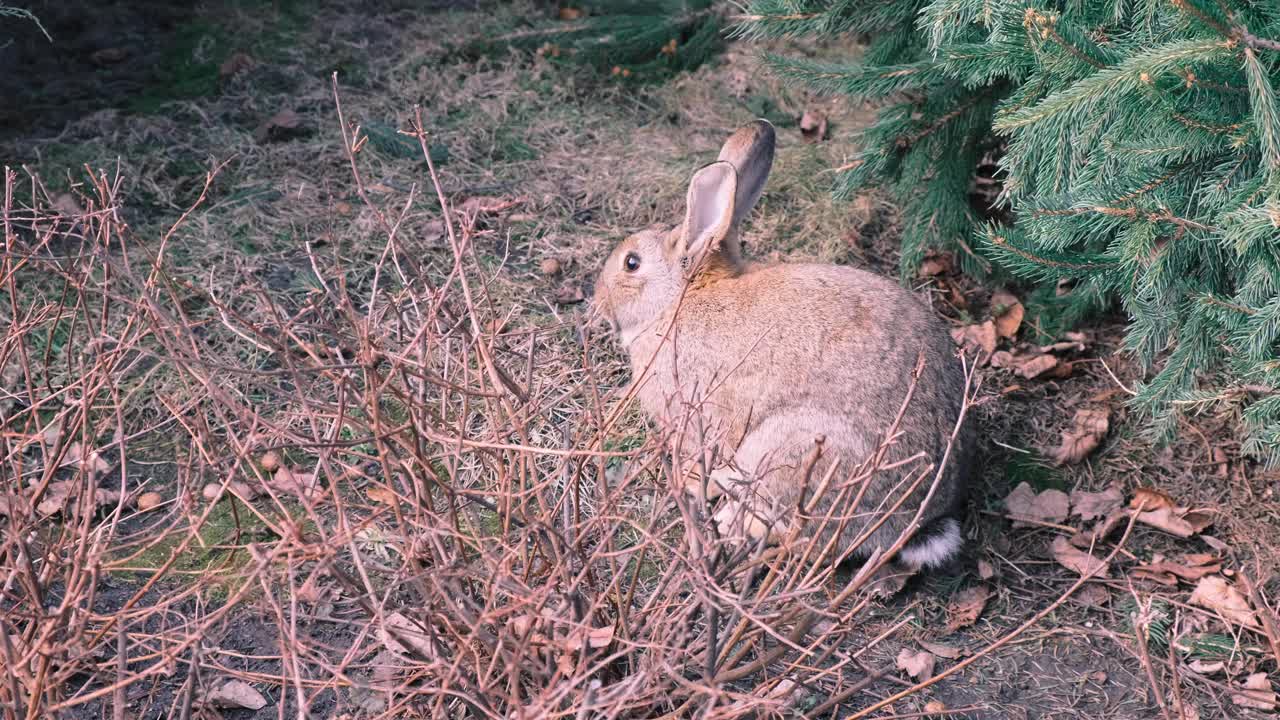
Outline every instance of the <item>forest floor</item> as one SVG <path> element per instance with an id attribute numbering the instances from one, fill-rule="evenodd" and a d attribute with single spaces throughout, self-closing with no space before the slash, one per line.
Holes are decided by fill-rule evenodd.
<path id="1" fill-rule="evenodd" d="M 449 277 L 454 258 L 418 142 L 405 134 L 419 105 L 444 195 L 474 212 L 474 261 L 484 276 L 484 300 L 505 334 L 540 333 L 537 372 L 559 372 L 589 354 L 603 392 L 626 383 L 625 363 L 599 327 L 585 351 L 579 335 L 595 275 L 611 247 L 631 230 L 679 220 L 687 179 L 735 127 L 762 114 L 779 126 L 779 147 L 770 184 L 743 237 L 753 257 L 843 263 L 897 276 L 897 214 L 893 201 L 872 191 L 843 203 L 828 194 L 833 169 L 847 162 L 874 110 L 780 86 L 756 66 L 752 48 L 733 42 L 699 70 L 653 85 L 624 82 L 523 51 L 480 56 L 465 51 L 466 39 L 552 13 L 542 4 L 498 4 L 479 11 L 467 2 L 269 3 L 185 5 L 154 2 L 105 3 L 88 12 L 52 4 L 33 8 L 53 37 L 52 44 L 16 19 L 0 18 L 17 38 L 0 52 L 0 96 L 18 100 L 0 110 L 0 161 L 17 174 L 8 190 L 15 206 L 53 208 L 67 215 L 100 208 L 87 168 L 111 185 L 132 261 L 165 255 L 169 309 L 197 324 L 206 369 L 240 399 L 272 398 L 261 416 L 288 417 L 306 387 L 264 390 L 267 347 L 233 329 L 277 308 L 304 309 L 326 288 L 314 265 L 321 255 L 346 268 L 351 287 L 366 287 L 384 249 L 378 207 L 400 218 L 397 230 L 425 274 Z M 1006 368 L 982 367 L 973 420 L 981 427 L 983 453 L 968 512 L 964 561 L 952 571 L 919 578 L 862 618 L 867 638 L 898 628 L 862 660 L 891 671 L 839 706 L 842 717 L 913 682 L 894 662 L 902 648 L 931 649 L 939 673 L 1045 611 L 1077 578 L 1053 544 L 1090 524 L 1076 510 L 1095 500 L 1115 509 L 1144 487 L 1213 518 L 1182 538 L 1139 522 L 1109 569 L 1006 645 L 871 717 L 917 717 L 949 707 L 957 718 L 1211 718 L 1267 716 L 1276 704 L 1268 690 L 1243 699 L 1241 683 L 1278 662 L 1264 623 L 1249 628 L 1268 597 L 1280 596 L 1278 475 L 1240 457 L 1232 417 L 1194 416 L 1168 447 L 1151 444 L 1125 400 L 1145 374 L 1123 350 L 1123 317 L 1101 318 L 1071 339 L 1040 336 L 1030 314 L 999 347 L 1055 358 L 1055 369 L 1027 378 Z M 240 594 L 228 577 L 261 560 L 254 547 L 282 534 L 276 514 L 297 506 L 260 500 L 254 510 L 227 496 L 211 506 L 191 468 L 218 465 L 218 455 L 194 442 L 198 429 L 152 423 L 192 398 L 183 382 L 132 364 L 119 383 L 129 415 L 120 419 L 140 460 L 112 469 L 129 494 L 158 492 L 167 528 L 200 517 L 195 533 L 151 543 L 146 513 L 95 515 L 131 553 L 96 581 L 93 613 L 142 608 L 179 595 L 167 612 L 211 614 L 201 679 L 194 683 L 183 661 L 128 688 L 129 718 L 171 718 L 192 688 L 236 676 L 253 682 L 273 701 L 262 710 L 223 709 L 226 719 L 284 717 L 280 635 L 265 588 Z M 39 384 L 59 388 L 86 347 L 85 335 L 25 312 L 51 303 L 67 288 L 52 275 L 0 288 L 3 323 L 28 323 L 26 353 L 45 358 Z M 940 258 L 911 283 L 959 331 L 997 313 L 992 288 L 963 277 Z M 319 645 L 351 643 L 351 627 L 337 620 L 355 600 L 295 592 L 304 631 Z M 35 413 L 4 415 L 6 496 L 29 493 L 15 457 L 31 458 Z M 312 701 L 313 717 L 365 717 L 388 711 L 340 683 L 320 684 Z M 1081 409 L 1099 411 L 1110 419 L 1097 447 L 1076 462 L 1057 463 L 1055 456 Z M 100 653 L 67 677 L 61 698 L 93 693 L 118 677 Z M 1247 620 L 1191 595 L 1210 574 L 1242 593 Z M 362 526 L 358 551 L 381 558 L 395 521 L 383 513 Z M 362 184 L 354 182 L 338 112 L 369 138 L 358 154 Z M 638 448 L 647 430 L 637 416 L 616 428 L 615 448 Z M 6 583 L 0 609 L 8 634 L 20 635 L 18 597 Z M 69 717 L 109 717 L 112 695 L 66 708 Z M 817 141 L 802 137 L 797 120 L 807 111 L 824 115 L 830 124 Z M 858 52 L 852 44 L 789 46 L 790 51 L 836 58 Z M 170 615 L 136 626 L 162 654 Z M 1015 528 L 1005 498 L 1024 482 L 1027 519 Z M 6 387 L 20 386 L 15 344 L 0 351 Z M 254 416 L 212 419 L 209 425 L 254 436 Z M 825 699 L 816 685 L 788 711 L 799 714 Z M 977 618 L 956 622 L 981 587 Z M 1068 494 L 1075 509 L 1055 507 L 1053 489 Z M 110 429 L 84 443 L 120 443 Z M 51 242 L 42 249 L 52 258 L 71 250 Z M 5 573 L 17 566 L 6 543 Z M 1067 341 L 1052 352 L 1028 348 Z"/>

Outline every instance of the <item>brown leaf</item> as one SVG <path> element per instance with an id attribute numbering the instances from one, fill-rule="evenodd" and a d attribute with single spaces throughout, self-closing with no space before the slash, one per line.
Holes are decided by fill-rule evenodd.
<path id="1" fill-rule="evenodd" d="M 827 117 L 821 112 L 814 109 L 806 109 L 799 122 L 799 126 L 803 141 L 809 143 L 816 143 L 824 140 L 827 130 Z"/>
<path id="2" fill-rule="evenodd" d="M 924 649 L 932 653 L 937 657 L 948 659 L 958 659 L 969 654 L 968 651 L 962 648 L 957 648 L 946 644 L 924 640 L 917 640 L 918 644 Z"/>
<path id="3" fill-rule="evenodd" d="M 1158 529 L 1178 537 L 1187 538 L 1197 534 L 1213 524 L 1214 517 L 1211 512 L 1203 510 L 1194 510 L 1183 507 L 1164 507 L 1156 510 L 1137 513 L 1136 521 Z"/>
<path id="4" fill-rule="evenodd" d="M 555 303 L 562 305 L 569 305 L 583 302 L 586 298 L 583 290 L 580 286 L 574 285 L 560 287 L 556 292 L 554 298 Z"/>
<path id="5" fill-rule="evenodd" d="M 1232 703 L 1245 707 L 1271 712 L 1275 711 L 1277 707 L 1277 697 L 1265 672 L 1259 672 L 1250 675 L 1239 689 L 1231 694 Z"/>
<path id="6" fill-rule="evenodd" d="M 394 507 L 399 504 L 399 497 L 395 492 L 385 487 L 378 485 L 372 485 L 365 491 L 369 499 L 386 505 Z"/>
<path id="7" fill-rule="evenodd" d="M 211 690 L 205 697 L 206 702 L 215 707 L 227 709 L 238 709 L 259 710 L 267 706 L 267 700 L 262 694 L 250 685 L 240 680 L 232 679 Z"/>
<path id="8" fill-rule="evenodd" d="M 1153 510 L 1163 508 L 1171 508 L 1175 506 L 1175 502 L 1172 497 L 1160 490 L 1150 487 L 1139 487 L 1135 492 L 1129 503 L 1129 507 L 1136 510 Z"/>
<path id="9" fill-rule="evenodd" d="M 581 9 L 570 7 L 561 7 L 558 13 L 559 19 L 563 21 L 572 21 L 582 18 L 583 12 Z"/>
<path id="10" fill-rule="evenodd" d="M 990 595 L 990 590 L 984 585 L 977 585 L 961 591 L 953 596 L 946 609 L 948 618 L 946 625 L 947 631 L 951 632 L 973 625 L 980 616 Z"/>
<path id="11" fill-rule="evenodd" d="M 923 709 L 925 713 L 942 715 L 950 713 L 947 705 L 941 701 L 937 700 L 930 700 L 925 705 Z"/>
<path id="12" fill-rule="evenodd" d="M 1123 504 L 1123 495 L 1120 489 L 1116 487 L 1112 487 L 1100 492 L 1089 492 L 1074 490 L 1070 494 L 1072 512 L 1085 521 L 1089 521 L 1097 517 L 1103 517 L 1121 508 Z"/>
<path id="13" fill-rule="evenodd" d="M 999 336 L 1011 339 L 1015 337 L 1025 314 L 1025 309 L 1015 296 L 1006 291 L 1002 290 L 992 294 L 991 305 L 995 326 Z"/>
<path id="14" fill-rule="evenodd" d="M 983 353 L 988 359 L 995 352 L 997 337 L 996 326 L 991 320 L 982 323 L 967 325 L 961 328 L 955 328 L 951 332 L 954 341 L 966 350 Z"/>
<path id="15" fill-rule="evenodd" d="M 1189 599 L 1190 603 L 1213 611 L 1232 622 L 1256 629 L 1260 627 L 1255 613 L 1242 593 L 1220 575 L 1209 575 L 1200 579 Z"/>
<path id="16" fill-rule="evenodd" d="M 1063 433 L 1060 446 L 1051 453 L 1056 465 L 1074 464 L 1081 461 L 1096 449 L 1109 429 L 1109 409 L 1103 408 L 1084 408 L 1077 411 L 1074 417 L 1072 428 Z"/>
<path id="17" fill-rule="evenodd" d="M 254 63 L 254 59 L 248 54 L 241 52 L 236 52 L 228 56 L 219 67 L 219 79 L 224 81 L 243 71 L 253 67 Z"/>
<path id="18" fill-rule="evenodd" d="M 293 109 L 284 109 L 267 119 L 255 130 L 254 137 L 257 142 L 262 143 L 274 138 L 282 137 L 287 131 L 297 129 L 301 122 L 300 116 Z"/>
<path id="19" fill-rule="evenodd" d="M 1035 523 L 1026 521 L 1037 521 L 1042 523 L 1059 524 L 1068 517 L 1069 507 L 1069 496 L 1060 490 L 1050 489 L 1036 493 L 1027 482 L 1022 482 L 1004 500 L 1006 508 L 1013 519 L 1013 527 L 1034 526 Z"/>
<path id="20" fill-rule="evenodd" d="M 1092 576 L 1105 577 L 1109 572 L 1109 566 L 1107 562 L 1077 548 L 1066 538 L 1066 537 L 1058 536 L 1051 545 L 1051 550 L 1056 561 L 1066 568 L 1084 576 Z"/>
<path id="21" fill-rule="evenodd" d="M 1135 577 L 1149 579 L 1170 587 L 1176 586 L 1179 578 L 1188 581 L 1196 581 L 1208 575 L 1221 571 L 1221 562 L 1217 556 L 1205 553 L 1183 555 L 1181 562 L 1162 560 L 1137 566 L 1133 571 Z"/>
<path id="22" fill-rule="evenodd" d="M 576 631 L 567 637 L 564 643 L 564 648 L 571 652 L 577 652 L 582 650 L 584 646 L 594 649 L 606 647 L 612 642 L 615 634 L 615 628 L 612 624 L 604 627 Z"/>
<path id="23" fill-rule="evenodd" d="M 908 647 L 903 647 L 895 659 L 897 668 L 907 673 L 912 679 L 921 680 L 927 680 L 933 676 L 936 659 L 934 655 L 926 650 L 914 651 Z"/>
<path id="24" fill-rule="evenodd" d="M 1103 607 L 1110 603 L 1111 595 L 1111 591 L 1104 585 L 1096 583 L 1087 583 L 1077 591 L 1073 597 L 1074 600 L 1085 605 L 1095 607 Z"/>
<path id="25" fill-rule="evenodd" d="M 1033 352 L 1025 352 L 1013 353 L 1006 351 L 1001 351 L 993 354 L 990 364 L 994 367 L 1007 369 L 1024 378 L 1033 379 L 1042 375 L 1058 367 L 1059 361 L 1055 356 Z"/>
<path id="26" fill-rule="evenodd" d="M 424 659 L 430 660 L 436 657 L 430 638 L 421 625 L 411 620 L 400 612 L 394 612 L 387 616 L 378 632 L 384 646 L 392 652 L 404 656 L 414 656 Z"/>
<path id="27" fill-rule="evenodd" d="M 931 252 L 922 262 L 918 270 L 917 275 L 922 278 L 942 275 L 950 272 L 953 265 L 953 257 L 951 253 L 947 252 Z"/>
<path id="28" fill-rule="evenodd" d="M 1102 520 L 1095 524 L 1093 530 L 1078 533 L 1071 538 L 1071 544 L 1083 549 L 1090 549 L 1107 538 L 1113 532 L 1127 521 L 1130 516 L 1130 511 L 1119 509 L 1109 514 Z"/>
<path id="29" fill-rule="evenodd" d="M 317 489 L 315 473 L 308 473 L 282 465 L 268 480 L 268 484 L 273 490 L 302 497 L 308 496 Z"/>

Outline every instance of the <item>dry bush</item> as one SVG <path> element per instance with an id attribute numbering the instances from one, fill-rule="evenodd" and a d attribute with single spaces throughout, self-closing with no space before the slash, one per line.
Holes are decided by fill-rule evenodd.
<path id="1" fill-rule="evenodd" d="M 763 717 L 881 707 L 869 690 L 891 669 L 874 664 L 870 653 L 889 633 L 869 637 L 859 618 L 872 600 L 867 587 L 896 548 L 876 553 L 865 567 L 837 572 L 837 549 L 806 540 L 857 512 L 857 488 L 880 464 L 896 430 L 887 427 L 882 450 L 842 478 L 810 478 L 810 486 L 847 497 L 842 514 L 806 518 L 773 547 L 719 536 L 706 512 L 680 490 L 701 468 L 672 466 L 663 448 L 690 438 L 626 435 L 627 394 L 600 365 L 607 344 L 579 314 L 555 326 L 508 328 L 473 247 L 475 213 L 451 208 L 432 169 L 428 188 L 444 209 L 452 267 L 427 270 L 400 227 L 420 188 L 388 206 L 371 201 L 360 178 L 361 129 L 343 123 L 343 142 L 356 185 L 384 243 L 377 264 L 354 274 L 338 250 L 308 252 L 316 288 L 296 303 L 251 283 L 215 278 L 200 287 L 166 273 L 166 253 L 199 202 L 159 241 L 137 241 L 120 215 L 119 180 L 97 172 L 79 208 L 54 207 L 38 180 L 6 169 L 4 207 L 2 397 L 0 656 L 9 670 L 0 681 L 0 708 L 7 719 L 83 712 L 117 717 L 207 717 L 233 677 L 263 689 L 278 703 L 278 715 L 373 717 Z M 935 468 L 920 461 L 911 483 L 936 483 Z M 221 516 L 232 529 L 211 541 L 208 529 Z M 888 699 L 901 699 L 930 684 L 927 678 Z M 199 549 L 205 565 L 183 565 Z"/>

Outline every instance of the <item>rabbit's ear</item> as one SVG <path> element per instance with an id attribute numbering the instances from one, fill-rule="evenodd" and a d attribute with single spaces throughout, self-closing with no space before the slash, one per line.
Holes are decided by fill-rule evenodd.
<path id="1" fill-rule="evenodd" d="M 691 180 L 687 196 L 687 215 L 681 239 L 681 259 L 690 275 L 696 274 L 708 264 L 719 264 L 716 259 L 732 262 L 737 258 L 733 248 L 722 247 L 732 228 L 737 181 L 735 168 L 728 162 L 715 162 L 700 169 Z"/>
<path id="2" fill-rule="evenodd" d="M 776 138 L 773 126 L 767 120 L 756 120 L 733 133 L 726 141 L 717 160 L 731 163 L 737 172 L 737 187 L 733 222 L 736 226 L 748 215 L 762 194 L 773 162 Z"/>

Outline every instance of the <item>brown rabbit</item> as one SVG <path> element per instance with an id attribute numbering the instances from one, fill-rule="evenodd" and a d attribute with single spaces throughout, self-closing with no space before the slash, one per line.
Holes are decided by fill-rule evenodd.
<path id="1" fill-rule="evenodd" d="M 906 398 L 918 359 L 925 365 L 884 466 L 920 453 L 926 463 L 940 464 L 960 414 L 966 383 L 962 365 L 945 327 L 924 303 L 894 282 L 862 270 L 836 265 L 746 263 L 741 256 L 738 226 L 759 199 L 772 164 L 776 134 L 769 122 L 757 121 L 730 135 L 716 162 L 699 169 L 690 181 L 685 222 L 669 230 L 653 227 L 626 238 L 611 254 L 597 282 L 595 308 L 609 318 L 630 358 L 638 396 L 647 413 L 669 430 L 695 414 L 704 445 L 716 447 L 729 464 L 711 472 L 711 481 L 739 499 L 716 514 L 722 525 L 745 503 L 750 511 L 746 529 L 752 536 L 776 533 L 789 522 L 807 478 L 810 497 L 832 464 L 849 471 L 875 452 Z M 898 562 L 912 569 L 947 564 L 962 546 L 959 521 L 974 444 L 971 430 L 962 426 L 916 532 L 898 554 Z M 894 508 L 921 469 L 919 465 L 889 468 L 873 474 L 840 537 L 842 550 L 867 530 L 868 538 L 849 554 L 863 558 L 874 549 L 888 550 L 916 515 L 933 481 L 932 471 Z M 825 496 L 804 503 L 809 515 L 821 517 L 832 508 L 837 482 L 827 482 Z M 817 438 L 823 438 L 818 465 L 805 468 Z"/>

